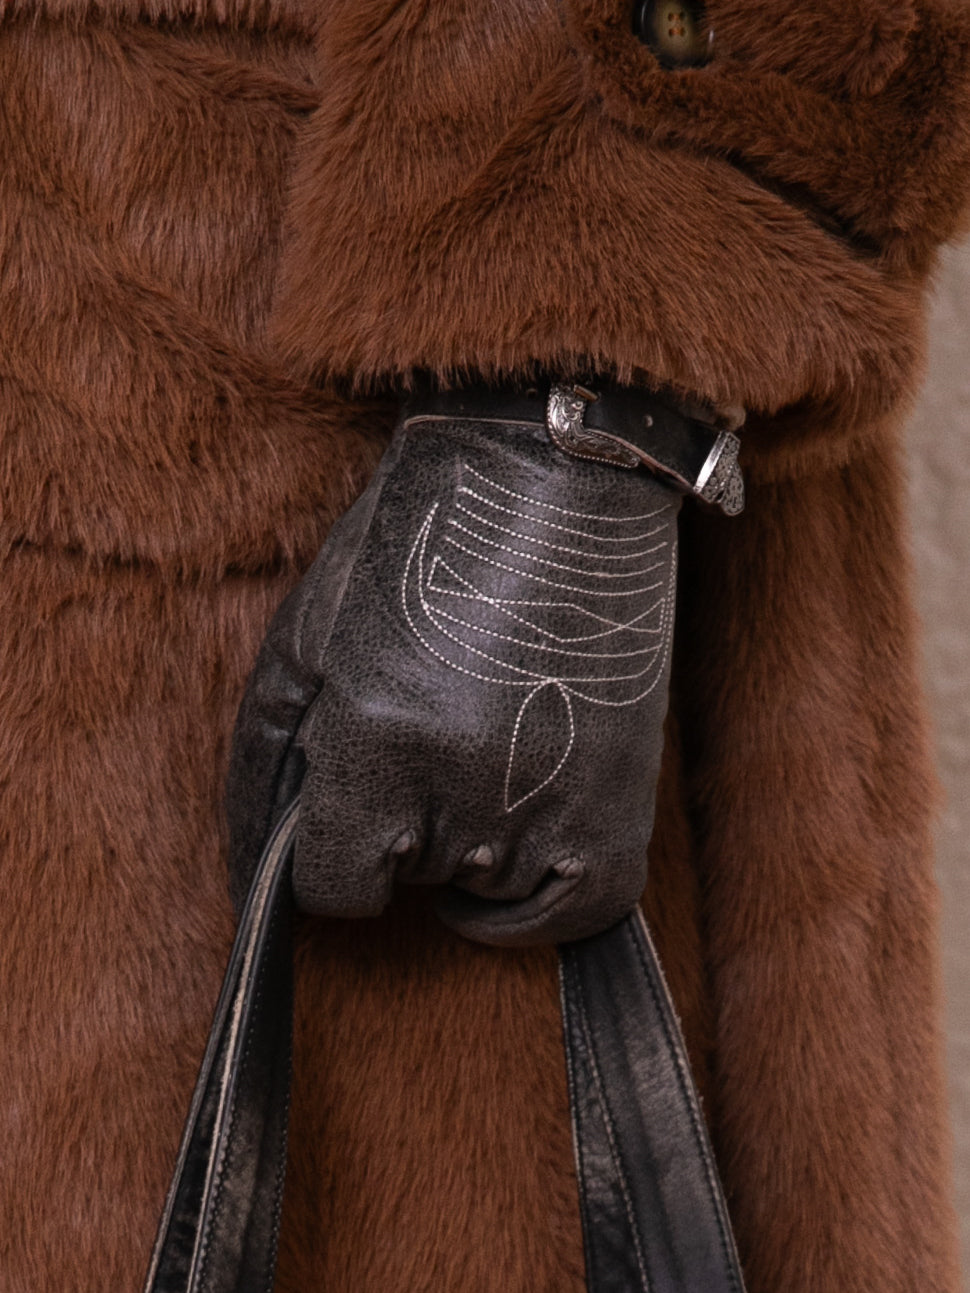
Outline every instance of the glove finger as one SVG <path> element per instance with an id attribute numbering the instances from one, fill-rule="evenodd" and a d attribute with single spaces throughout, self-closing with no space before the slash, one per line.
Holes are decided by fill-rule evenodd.
<path id="1" fill-rule="evenodd" d="M 497 946 L 528 946 L 562 940 L 556 915 L 581 880 L 583 874 L 577 869 L 560 874 L 553 869 L 547 872 L 528 899 L 506 900 L 484 897 L 455 886 L 443 890 L 436 902 L 436 911 L 443 922 L 454 931 L 471 940 Z"/>
<path id="2" fill-rule="evenodd" d="M 421 852 L 407 868 L 399 872 L 399 879 L 404 883 L 443 885 L 451 882 L 492 885 L 502 871 L 509 847 L 509 842 L 476 803 L 463 803 L 456 797 L 439 801 L 441 806 L 427 816 L 428 824 Z"/>
<path id="3" fill-rule="evenodd" d="M 497 945 L 514 946 L 567 941 L 589 936 L 614 924 L 635 907 L 645 883 L 648 834 L 619 841 L 608 832 L 583 823 L 554 825 L 541 820 L 527 828 L 497 876 L 460 877 L 441 897 L 437 911 L 446 924 L 468 938 Z"/>
<path id="4" fill-rule="evenodd" d="M 298 907 L 311 914 L 344 917 L 376 917 L 389 902 L 397 874 L 412 868 L 421 855 L 425 836 L 424 800 L 411 772 L 407 750 L 394 748 L 393 738 L 364 737 L 365 723 L 331 725 L 313 714 L 314 744 L 303 786 L 293 874 L 294 893 Z M 378 749 L 382 753 L 379 763 L 372 757 Z M 355 757 L 355 751 L 364 752 L 364 757 Z"/>

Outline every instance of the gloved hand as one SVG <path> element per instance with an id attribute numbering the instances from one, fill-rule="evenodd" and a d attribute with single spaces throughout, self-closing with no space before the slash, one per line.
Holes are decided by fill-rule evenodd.
<path id="1" fill-rule="evenodd" d="M 439 885 L 437 907 L 445 923 L 473 940 L 510 945 L 569 940 L 605 929 L 633 908 L 643 891 L 666 706 L 675 592 L 677 492 L 649 472 L 570 457 L 552 443 L 544 425 L 420 417 L 403 422 L 366 492 L 338 523 L 307 576 L 281 606 L 261 650 L 237 723 L 229 784 L 232 889 L 241 904 L 260 849 L 276 816 L 303 785 L 293 878 L 297 904 L 307 912 L 347 917 L 375 916 L 390 902 L 395 882 Z"/>

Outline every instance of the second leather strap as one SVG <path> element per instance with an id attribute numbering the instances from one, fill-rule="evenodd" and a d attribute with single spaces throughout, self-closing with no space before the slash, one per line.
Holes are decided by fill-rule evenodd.
<path id="1" fill-rule="evenodd" d="M 645 922 L 639 910 L 599 936 L 560 947 L 562 1010 L 589 1293 L 743 1293 L 743 1280 L 726 1207 L 675 1014 Z"/>

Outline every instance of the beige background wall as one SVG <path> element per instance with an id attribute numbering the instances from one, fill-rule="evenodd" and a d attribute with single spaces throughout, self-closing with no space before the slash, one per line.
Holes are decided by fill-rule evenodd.
<path id="1" fill-rule="evenodd" d="M 923 618 L 925 678 L 935 724 L 937 756 L 947 801 L 937 832 L 938 875 L 942 893 L 945 991 L 950 1091 L 954 1131 L 957 1204 L 962 1222 L 965 1288 L 970 1292 L 970 241 L 946 252 L 937 284 L 931 320 L 929 370 L 926 384 L 912 421 L 910 439 L 911 496 L 918 607 Z"/>

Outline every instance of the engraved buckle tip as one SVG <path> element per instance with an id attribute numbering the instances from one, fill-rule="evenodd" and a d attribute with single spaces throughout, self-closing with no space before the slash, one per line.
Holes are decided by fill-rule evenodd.
<path id="1" fill-rule="evenodd" d="M 739 438 L 730 432 L 724 431 L 718 437 L 693 487 L 693 492 L 702 500 L 717 507 L 727 516 L 736 516 L 744 510 L 745 498 L 743 474 L 738 461 L 740 446 Z"/>

